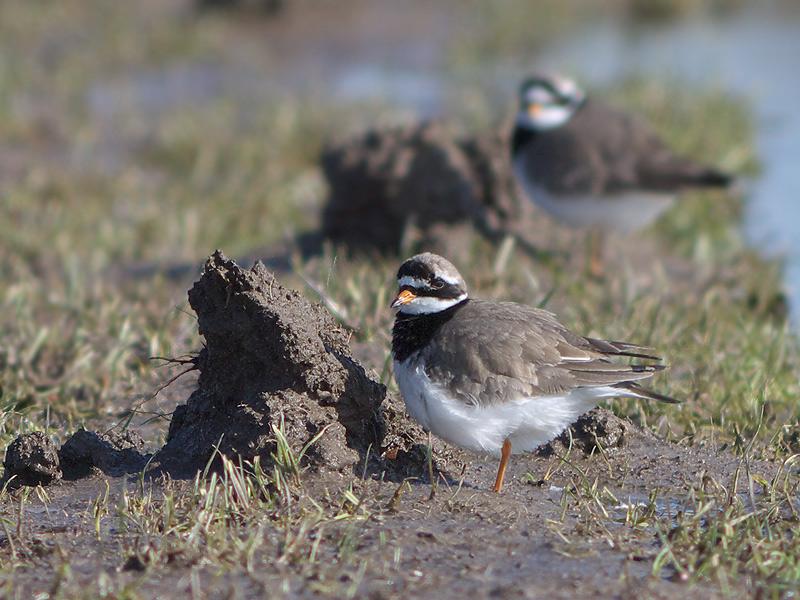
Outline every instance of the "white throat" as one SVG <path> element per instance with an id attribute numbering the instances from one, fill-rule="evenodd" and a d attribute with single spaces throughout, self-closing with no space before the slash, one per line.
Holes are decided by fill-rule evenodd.
<path id="1" fill-rule="evenodd" d="M 403 314 L 410 315 L 431 314 L 445 310 L 465 300 L 469 296 L 465 293 L 455 298 L 449 299 L 421 296 L 416 297 L 414 300 L 400 307 L 399 312 Z"/>
<path id="2" fill-rule="evenodd" d="M 568 122 L 573 115 L 574 109 L 572 106 L 553 105 L 551 106 L 542 106 L 537 114 L 534 118 L 525 111 L 521 111 L 517 114 L 516 123 L 520 126 L 537 131 L 544 131 L 562 126 Z"/>

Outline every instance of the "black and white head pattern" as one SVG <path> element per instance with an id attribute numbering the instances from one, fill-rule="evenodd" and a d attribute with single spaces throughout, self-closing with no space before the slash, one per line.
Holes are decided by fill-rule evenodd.
<path id="1" fill-rule="evenodd" d="M 408 315 L 436 313 L 447 309 L 466 300 L 468 296 L 466 284 L 462 276 L 450 262 L 442 257 L 431 253 L 423 253 L 411 257 L 402 264 L 397 273 L 398 293 L 392 305 L 393 308 L 398 308 L 400 313 Z"/>
<path id="2" fill-rule="evenodd" d="M 521 84 L 519 93 L 520 107 L 517 117 L 517 125 L 533 130 L 542 131 L 561 126 L 566 123 L 585 100 L 585 94 L 574 81 L 568 78 L 554 75 L 536 75 L 527 79 Z"/>

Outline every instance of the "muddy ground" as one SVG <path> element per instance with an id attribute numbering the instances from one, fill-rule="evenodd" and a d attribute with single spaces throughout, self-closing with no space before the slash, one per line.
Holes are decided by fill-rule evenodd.
<path id="1" fill-rule="evenodd" d="M 72 482 L 61 482 L 47 488 L 47 502 L 31 497 L 20 514 L 13 504 L 4 506 L 3 518 L 17 529 L 16 553 L 26 561 L 16 572 L 21 598 L 52 589 L 61 563 L 69 557 L 69 590 L 91 582 L 99 570 L 115 574 L 118 582 L 136 582 L 137 597 L 158 597 L 167 585 L 181 595 L 201 590 L 198 597 L 242 597 L 253 594 L 323 595 L 337 597 L 351 589 L 355 597 L 388 598 L 415 596 L 456 598 L 470 593 L 478 597 L 521 598 L 632 597 L 636 596 L 709 598 L 721 595 L 715 587 L 702 585 L 687 588 L 678 574 L 667 569 L 654 578 L 650 565 L 661 548 L 651 529 L 637 530 L 625 524 L 627 505 L 646 505 L 649 494 L 658 489 L 660 498 L 655 509 L 661 515 L 678 512 L 689 489 L 729 483 L 741 462 L 727 454 L 704 449 L 691 450 L 665 444 L 630 425 L 624 446 L 601 456 L 573 452 L 566 463 L 557 457 L 523 456 L 512 460 L 507 487 L 498 495 L 489 491 L 496 467 L 493 461 L 434 444 L 437 463 L 447 471 L 433 491 L 424 469 L 406 483 L 382 480 L 379 475 L 333 474 L 304 477 L 297 494 L 299 504 L 319 502 L 334 510 L 339 492 L 349 487 L 363 502 L 360 519 L 329 524 L 323 533 L 332 543 L 320 543 L 315 562 L 285 559 L 285 539 L 278 528 L 265 527 L 261 546 L 254 551 L 257 578 L 243 566 L 233 564 L 224 573 L 199 557 L 178 553 L 163 566 L 148 568 L 138 557 L 148 545 L 159 541 L 120 526 L 125 521 L 112 513 L 95 520 L 89 507 L 107 494 L 109 507 L 121 502 L 123 493 L 132 494 L 140 485 L 136 477 L 95 477 Z M 604 519 L 585 488 L 596 483 L 599 490 L 608 489 L 619 502 L 604 498 L 611 520 Z M 355 560 L 342 557 L 341 541 L 347 534 Z M 191 481 L 170 483 L 178 493 L 191 488 Z M 750 466 L 769 478 L 772 468 L 766 465 Z M 307 553 L 314 537 L 304 540 L 297 554 Z M 160 483 L 143 484 L 158 498 Z M 3 552 L 8 554 L 8 538 L 2 537 Z"/>
<path id="2" fill-rule="evenodd" d="M 163 597 L 164 587 L 202 597 L 244 597 L 252 594 L 387 598 L 408 596 L 443 597 L 630 597 L 645 592 L 651 597 L 713 597 L 719 589 L 701 584 L 687 589 L 679 571 L 652 567 L 675 518 L 693 509 L 688 497 L 728 490 L 737 498 L 745 467 L 751 477 L 773 479 L 778 467 L 768 463 L 746 463 L 729 452 L 709 447 L 688 448 L 666 442 L 601 408 L 581 419 L 570 432 L 533 454 L 513 457 L 507 486 L 500 495 L 490 492 L 497 462 L 435 442 L 430 462 L 424 432 L 406 417 L 401 401 L 373 379 L 377 363 L 363 368 L 349 353 L 346 331 L 322 308 L 283 286 L 263 265 L 244 270 L 218 252 L 209 259 L 189 298 L 204 338 L 203 350 L 188 363 L 201 373 L 173 390 L 179 400 L 163 449 L 148 448 L 135 431 L 77 432 L 57 451 L 48 437 L 31 433 L 10 445 L 5 466 L 10 499 L 1 508 L 0 552 L 19 563 L 15 573 L 15 595 L 28 598 L 46 591 L 68 595 L 96 581 L 97 572 L 113 573 L 115 590 L 135 589 L 135 597 Z M 211 545 L 185 546 L 170 537 L 176 527 L 146 525 L 148 510 L 158 521 L 176 497 L 197 495 L 199 469 L 222 473 L 218 451 L 236 460 L 260 460 L 276 473 L 265 492 L 277 503 L 270 512 L 240 511 L 238 519 L 260 523 L 245 565 L 234 561 L 223 568 L 207 556 Z M 298 474 L 280 464 L 279 428 L 300 463 Z M 203 522 L 203 504 L 186 509 L 186 527 Z M 312 526 L 291 516 L 316 513 Z M 140 501 L 141 521 L 130 507 Z"/>
<path id="3" fill-rule="evenodd" d="M 415 246 L 427 248 L 448 255 L 456 251 L 451 242 L 458 239 L 453 233 L 468 226 L 473 232 L 493 240 L 501 239 L 514 222 L 524 217 L 527 207 L 519 199 L 507 161 L 509 129 L 475 136 L 458 136 L 445 123 L 433 121 L 393 128 L 372 129 L 353 138 L 328 142 L 321 155 L 320 162 L 329 187 L 329 195 L 322 215 L 321 232 L 328 239 L 355 252 L 375 250 L 393 255 Z"/>

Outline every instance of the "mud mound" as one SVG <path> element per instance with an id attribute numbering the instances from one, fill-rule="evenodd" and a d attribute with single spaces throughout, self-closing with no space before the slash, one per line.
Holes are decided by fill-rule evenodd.
<path id="1" fill-rule="evenodd" d="M 10 480 L 12 487 L 23 485 L 33 486 L 40 485 L 48 485 L 62 478 L 58 453 L 54 444 L 49 437 L 42 432 L 37 431 L 19 436 L 7 447 L 5 457 L 2 484 Z"/>
<path id="2" fill-rule="evenodd" d="M 597 408 L 577 418 L 579 419 L 557 438 L 539 448 L 536 453 L 540 456 L 547 457 L 557 453 L 563 455 L 571 446 L 573 451 L 577 450 L 588 455 L 599 449 L 605 451 L 623 447 L 626 443 L 626 439 L 631 425 L 605 409 Z"/>
<path id="3" fill-rule="evenodd" d="M 379 448 L 386 428 L 380 411 L 386 388 L 371 378 L 350 355 L 347 333 L 324 308 L 308 301 L 297 292 L 283 288 L 272 274 L 260 263 L 245 271 L 218 251 L 208 259 L 201 277 L 189 292 L 189 302 L 197 314 L 200 334 L 205 338 L 205 346 L 195 361 L 200 372 L 197 390 L 174 413 L 166 444 L 156 457 L 161 468 L 173 473 L 191 472 L 204 466 L 217 446 L 223 454 L 269 460 L 276 448 L 274 429 L 282 429 L 291 448 L 298 454 L 310 440 L 320 436 L 304 456 L 307 464 L 322 468 L 340 469 L 355 464 L 367 447 Z"/>
<path id="4" fill-rule="evenodd" d="M 145 466 L 150 455 L 144 453 L 145 444 L 141 436 L 130 430 L 119 433 L 115 431 L 100 434 L 92 431 L 81 429 L 71 436 L 62 446 L 58 453 L 65 479 L 76 479 L 90 475 L 97 469 L 110 476 L 118 476 L 141 471 Z"/>
<path id="5" fill-rule="evenodd" d="M 489 237 L 499 237 L 503 225 L 518 217 L 520 212 L 507 159 L 508 151 L 505 138 L 498 134 L 475 139 L 460 139 L 440 124 L 425 123 L 406 127 L 369 131 L 361 136 L 328 146 L 322 153 L 321 163 L 330 188 L 330 196 L 323 214 L 322 230 L 326 237 L 357 250 L 374 249 L 389 253 L 397 252 L 406 238 L 415 235 L 428 247 L 435 247 L 447 236 L 448 226 L 470 224 Z"/>
<path id="6" fill-rule="evenodd" d="M 48 436 L 41 432 L 20 435 L 7 447 L 4 465 L 5 470 L 0 486 L 9 479 L 12 487 L 41 485 L 46 486 L 62 479 L 73 480 L 92 475 L 97 470 L 113 477 L 142 471 L 151 455 L 143 453 L 145 444 L 141 437 L 134 431 L 99 433 L 82 429 L 74 434 L 58 449 Z"/>

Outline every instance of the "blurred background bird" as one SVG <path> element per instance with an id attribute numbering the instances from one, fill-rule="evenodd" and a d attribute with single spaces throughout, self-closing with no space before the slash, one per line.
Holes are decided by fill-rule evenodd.
<path id="1" fill-rule="evenodd" d="M 630 233 L 646 227 L 669 207 L 678 194 L 689 188 L 727 188 L 732 182 L 732 177 L 726 173 L 676 154 L 643 121 L 589 97 L 572 79 L 557 75 L 536 75 L 524 80 L 519 89 L 519 108 L 511 141 L 511 154 L 514 173 L 526 196 L 558 221 L 568 226 L 588 229 L 589 271 L 597 277 L 603 272 L 603 237 L 608 233 Z"/>

